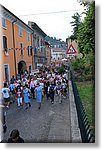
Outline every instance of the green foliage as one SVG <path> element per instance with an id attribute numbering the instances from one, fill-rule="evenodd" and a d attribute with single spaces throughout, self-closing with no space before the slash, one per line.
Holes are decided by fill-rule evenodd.
<path id="1" fill-rule="evenodd" d="M 81 23 L 78 30 L 77 34 L 78 46 L 79 52 L 82 53 L 89 54 L 87 53 L 93 52 L 94 54 L 95 48 L 95 4 L 94 2 L 90 4 L 89 3 L 89 8 L 88 8 L 86 16 L 83 22 L 81 22 Z"/>
<path id="2" fill-rule="evenodd" d="M 87 4 L 86 16 L 83 21 L 80 22 L 80 15 L 77 14 L 71 17 L 75 20 L 72 22 L 71 23 L 73 27 L 74 25 L 72 38 L 73 40 L 73 37 L 76 38 L 78 45 L 78 51 L 83 54 L 83 58 L 82 59 L 78 59 L 78 57 L 72 64 L 74 69 L 77 74 L 78 74 L 77 77 L 83 80 L 94 80 L 95 70 L 94 66 L 95 64 L 95 33 L 95 2 L 91 2 L 93 3 L 87 3 L 86 6 Z"/>
<path id="3" fill-rule="evenodd" d="M 88 119 L 90 126 L 93 131 L 94 134 L 95 132 L 95 108 L 94 110 L 95 104 L 95 88 L 92 83 L 93 82 L 86 81 L 88 82 L 84 81 L 86 82 L 77 82 L 77 85 L 80 97 L 84 106 Z"/>
<path id="4" fill-rule="evenodd" d="M 74 16 L 71 17 L 75 20 L 69 23 L 71 23 L 73 27 L 73 35 L 70 36 L 70 37 L 72 40 L 77 39 L 77 34 L 79 26 L 81 21 L 80 16 L 78 13 L 75 13 Z"/>
<path id="5" fill-rule="evenodd" d="M 95 53 L 95 2 L 89 3 L 79 2 L 82 4 L 84 4 L 84 6 L 87 6 L 86 12 L 83 12 L 86 14 L 86 18 L 85 16 L 84 21 L 81 21 L 81 16 L 77 13 L 73 15 L 75 16 L 72 16 L 72 17 L 74 21 L 70 22 L 73 27 L 73 33 L 69 38 L 72 40 L 77 40 L 78 44 L 78 49 L 79 53 L 87 54 L 91 52 Z"/>
<path id="6" fill-rule="evenodd" d="M 91 53 L 84 56 L 84 57 L 80 59 L 78 58 L 75 59 L 72 63 L 73 68 L 76 74 L 77 74 L 76 79 L 79 79 L 81 81 L 85 80 L 83 81 L 90 80 L 94 80 L 95 70 L 94 65 L 95 61 L 93 53 Z"/>
<path id="7" fill-rule="evenodd" d="M 59 68 L 58 72 L 62 74 L 62 72 L 63 74 L 65 70 L 63 65 Z"/>

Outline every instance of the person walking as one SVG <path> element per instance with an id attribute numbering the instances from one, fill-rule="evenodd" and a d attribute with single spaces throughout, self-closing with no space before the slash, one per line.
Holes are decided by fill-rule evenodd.
<path id="1" fill-rule="evenodd" d="M 37 87 L 35 89 L 35 95 L 36 101 L 38 104 L 38 109 L 40 109 L 41 108 L 42 98 L 44 94 L 42 88 L 39 83 L 37 83 Z"/>
<path id="2" fill-rule="evenodd" d="M 54 101 L 54 97 L 55 91 L 55 87 L 54 83 L 51 83 L 48 89 L 49 94 L 50 96 L 51 102 L 53 105 Z"/>
<path id="3" fill-rule="evenodd" d="M 56 87 L 58 97 L 60 105 L 62 102 L 62 89 L 61 82 L 59 80 L 58 83 Z"/>
<path id="4" fill-rule="evenodd" d="M 22 102 L 23 94 L 21 89 L 18 85 L 16 95 L 18 108 L 20 106 L 22 106 Z"/>
<path id="5" fill-rule="evenodd" d="M 7 86 L 7 83 L 4 83 L 4 86 L 1 91 L 4 101 L 5 104 L 7 108 L 9 108 L 10 100 L 10 90 Z"/>
<path id="6" fill-rule="evenodd" d="M 33 96 L 33 100 L 34 98 L 34 87 L 35 89 L 34 79 L 31 79 L 30 85 L 30 89 Z"/>
<path id="7" fill-rule="evenodd" d="M 48 90 L 50 85 L 49 81 L 46 81 L 44 85 L 44 93 L 46 96 L 47 101 L 49 98 L 49 94 Z"/>
<path id="8" fill-rule="evenodd" d="M 24 102 L 26 106 L 27 107 L 24 109 L 29 109 L 27 108 L 32 106 L 31 105 L 29 95 L 30 91 L 25 85 L 23 88 L 23 92 Z"/>
<path id="9" fill-rule="evenodd" d="M 14 74 L 11 79 L 11 83 L 13 84 L 16 80 L 14 76 Z"/>
<path id="10" fill-rule="evenodd" d="M 10 82 L 10 87 L 9 85 L 10 93 L 11 103 L 14 103 L 15 101 L 15 88 L 16 90 L 14 83 Z"/>

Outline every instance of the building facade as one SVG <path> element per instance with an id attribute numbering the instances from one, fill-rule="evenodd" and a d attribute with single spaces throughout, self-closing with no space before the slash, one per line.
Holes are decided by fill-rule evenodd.
<path id="1" fill-rule="evenodd" d="M 51 49 L 50 44 L 46 41 L 45 40 L 45 45 L 46 57 L 46 66 L 49 66 L 51 63 Z"/>
<path id="2" fill-rule="evenodd" d="M 1 9 L 0 10 L 0 35 L 1 33 L 0 40 L 0 52 L 2 59 L 1 61 L 0 59 L 2 73 L 1 75 L 2 77 L 1 82 L 2 80 L 6 80 L 10 81 L 10 78 L 13 76 L 11 75 L 17 76 L 17 74 L 21 74 L 25 72 L 26 71 L 30 72 L 34 64 L 33 65 L 34 57 L 33 59 L 32 42 L 33 42 L 32 38 L 33 30 L 26 24 L 11 12 L 7 9 L 4 6 L 0 5 Z"/>
<path id="3" fill-rule="evenodd" d="M 36 69 L 38 67 L 36 66 L 42 65 L 46 65 L 46 52 L 45 43 L 45 39 L 46 35 L 42 30 L 36 23 L 32 22 L 29 21 L 28 24 L 32 29 L 33 31 L 33 40 L 34 54 L 34 65 Z"/>
<path id="4" fill-rule="evenodd" d="M 58 48 L 51 48 L 51 59 L 54 60 L 63 60 L 61 59 L 65 58 L 65 54 L 66 54 L 65 50 Z"/>

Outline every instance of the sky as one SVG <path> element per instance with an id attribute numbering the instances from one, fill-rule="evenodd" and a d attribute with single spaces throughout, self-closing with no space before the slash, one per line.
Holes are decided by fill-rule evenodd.
<path id="1" fill-rule="evenodd" d="M 1 4 L 9 10 L 27 24 L 28 24 L 28 21 L 32 21 L 36 23 L 48 36 L 56 37 L 58 40 L 59 38 L 65 41 L 67 37 L 71 35 L 72 33 L 73 28 L 71 26 L 70 22 L 73 21 L 72 16 L 77 12 L 80 14 L 84 9 L 84 7 L 80 5 L 77 1 L 78 0 L 27 0 L 29 1 L 23 0 L 0 0 L 0 4 Z M 59 13 L 41 14 L 42 13 L 48 13 L 51 12 L 63 12 L 63 13 Z M 36 15 L 29 15 L 31 14 L 38 14 Z M 67 11 L 69 12 L 64 12 L 62 11 Z M 26 15 L 28 16 L 25 16 Z"/>

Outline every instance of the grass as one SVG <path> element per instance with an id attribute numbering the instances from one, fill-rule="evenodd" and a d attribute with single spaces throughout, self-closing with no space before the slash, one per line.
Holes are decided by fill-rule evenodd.
<path id="1" fill-rule="evenodd" d="M 94 135 L 95 133 L 95 89 L 91 82 L 87 81 L 83 82 L 79 82 L 75 83 L 77 84 L 77 86 L 81 100 L 85 108 L 86 114 L 87 115 L 90 126 L 93 131 Z"/>

